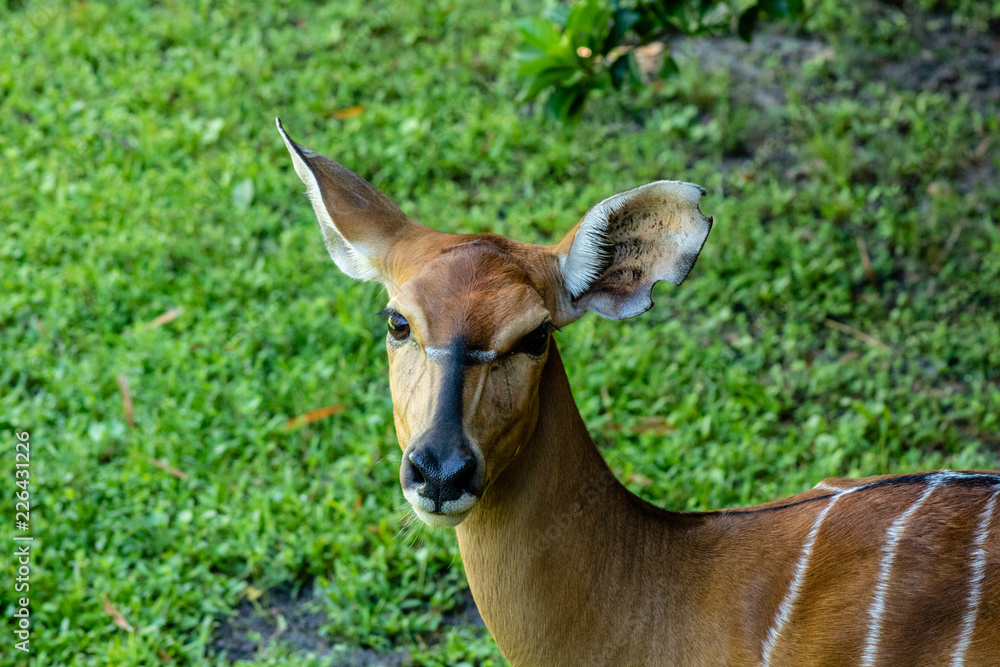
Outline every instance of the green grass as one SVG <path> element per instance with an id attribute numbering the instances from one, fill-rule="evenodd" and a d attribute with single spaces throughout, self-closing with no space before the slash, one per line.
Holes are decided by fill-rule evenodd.
<path id="1" fill-rule="evenodd" d="M 405 531 L 383 345 L 380 289 L 343 278 L 330 261 L 272 119 L 279 113 L 293 137 L 367 176 L 416 219 L 452 232 L 496 231 L 529 241 L 554 241 L 599 199 L 659 177 L 684 178 L 709 188 L 702 209 L 717 221 L 699 263 L 683 288 L 657 287 L 654 310 L 634 321 L 607 322 L 590 315 L 558 336 L 581 410 L 616 473 L 641 495 L 667 507 L 697 509 L 759 502 L 806 489 L 825 476 L 996 466 L 1000 440 L 1000 117 L 973 95 L 906 89 L 879 76 L 876 58 L 913 58 L 920 38 L 898 30 L 901 14 L 882 5 L 877 20 L 831 1 L 812 8 L 808 28 L 832 50 L 800 67 L 760 54 L 761 74 L 784 91 L 784 103 L 764 108 L 751 103 L 753 83 L 687 65 L 678 79 L 631 94 L 597 97 L 574 127 L 548 125 L 517 102 L 515 19 L 537 12 L 536 5 L 438 0 L 391 8 L 355 1 L 8 3 L 0 17 L 0 432 L 4 465 L 13 470 L 13 431 L 31 432 L 34 553 L 32 566 L 33 654 L 17 653 L 5 628 L 0 665 L 228 664 L 213 652 L 213 638 L 246 594 L 284 585 L 311 590 L 329 645 L 405 651 L 417 665 L 505 665 L 488 634 L 442 620 L 460 604 L 465 584 L 453 531 Z M 308 660 L 288 646 L 273 646 L 260 665 L 338 664 L 336 655 Z M 333 403 L 346 408 L 329 418 L 290 432 L 288 418 Z M 0 609 L 12 612 L 15 565 L 6 558 L 0 568 Z M 0 544 L 12 545 L 12 471 L 0 523 Z M 135 406 L 134 429 L 126 424 L 117 375 L 127 377 Z M 961 7 L 961 20 L 980 32 L 987 17 L 973 4 Z M 136 630 L 121 630 L 103 608 L 106 598 Z M 836 330 L 830 320 L 874 337 L 882 346 Z M 159 327 L 150 322 L 175 307 L 181 316 Z M 872 258 L 870 276 L 859 259 L 859 237 Z M 333 114 L 356 105 L 364 111 L 344 120 Z"/>

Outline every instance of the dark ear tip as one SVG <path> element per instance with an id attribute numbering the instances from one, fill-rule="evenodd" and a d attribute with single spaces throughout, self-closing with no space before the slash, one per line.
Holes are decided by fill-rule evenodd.
<path id="1" fill-rule="evenodd" d="M 289 136 L 284 127 L 279 116 L 276 116 L 275 119 L 276 126 L 280 134 L 285 141 L 298 148 L 298 144 Z"/>

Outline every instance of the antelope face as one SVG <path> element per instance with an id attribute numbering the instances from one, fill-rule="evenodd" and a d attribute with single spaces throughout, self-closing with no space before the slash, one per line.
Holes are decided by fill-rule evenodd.
<path id="1" fill-rule="evenodd" d="M 450 246 L 420 268 L 416 276 L 402 284 L 385 311 L 388 322 L 387 344 L 396 431 L 403 454 L 400 477 L 404 496 L 419 517 L 431 526 L 455 525 L 463 520 L 492 481 L 504 471 L 534 427 L 538 412 L 538 383 L 555 325 L 543 297 L 516 256 L 484 237 L 473 237 Z"/>
<path id="2" fill-rule="evenodd" d="M 408 218 L 381 192 L 343 166 L 290 140 L 278 121 L 278 127 L 313 206 L 328 251 L 339 268 L 351 277 L 381 282 L 391 298 L 385 311 L 395 427 L 403 454 L 400 477 L 404 495 L 420 518 L 430 525 L 458 525 L 516 456 L 536 425 L 539 411 L 539 383 L 555 327 L 570 323 L 589 310 L 615 320 L 636 315 L 652 306 L 651 289 L 659 279 L 679 284 L 688 274 L 712 226 L 697 208 L 703 191 L 698 185 L 662 180 L 613 196 L 594 206 L 563 240 L 552 246 L 529 245 L 494 235 L 459 235 L 437 232 Z"/>

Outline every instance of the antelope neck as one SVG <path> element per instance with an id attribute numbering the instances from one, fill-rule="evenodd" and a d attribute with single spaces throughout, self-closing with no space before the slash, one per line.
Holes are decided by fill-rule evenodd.
<path id="1" fill-rule="evenodd" d="M 674 607 L 679 588 L 670 582 L 689 581 L 700 566 L 674 552 L 674 531 L 688 532 L 705 519 L 663 511 L 634 496 L 615 479 L 590 437 L 576 407 L 554 340 L 539 386 L 540 406 L 537 427 L 508 469 L 487 489 L 479 504 L 456 531 L 471 589 L 489 630 L 513 665 L 612 664 L 633 655 L 639 646 L 661 645 L 665 637 L 693 633 L 693 618 L 681 622 L 664 613 Z M 589 647 L 599 646 L 604 655 L 573 656 L 583 631 Z M 662 576 L 649 580 L 649 559 L 655 557 Z"/>

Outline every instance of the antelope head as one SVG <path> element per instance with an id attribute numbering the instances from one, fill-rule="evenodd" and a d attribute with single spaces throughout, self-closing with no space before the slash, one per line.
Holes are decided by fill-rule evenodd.
<path id="1" fill-rule="evenodd" d="M 552 333 L 591 310 L 611 319 L 631 317 L 649 309 L 653 284 L 663 279 L 678 285 L 689 273 L 710 231 L 712 220 L 699 212 L 698 202 L 705 190 L 694 184 L 660 180 L 613 196 L 594 206 L 561 241 L 551 246 L 526 244 L 493 234 L 460 235 L 438 232 L 411 220 L 383 194 L 349 169 L 291 140 L 278 120 L 277 125 L 316 214 L 327 249 L 340 270 L 354 278 L 380 282 L 388 292 L 386 341 L 396 433 L 403 453 L 400 476 L 404 496 L 422 520 L 433 527 L 458 525 L 519 453 L 535 427 L 540 408 L 539 381 L 550 350 Z"/>

